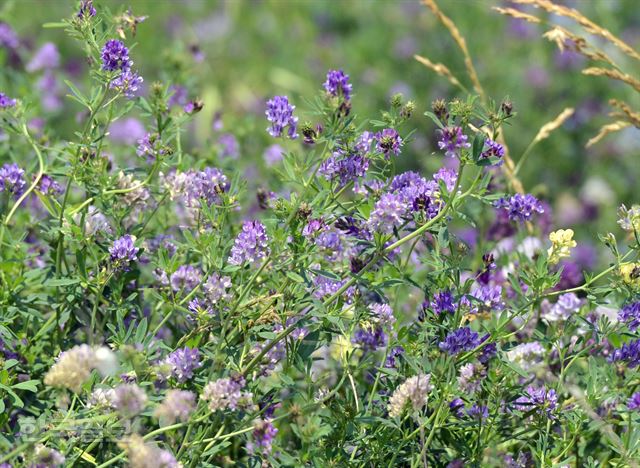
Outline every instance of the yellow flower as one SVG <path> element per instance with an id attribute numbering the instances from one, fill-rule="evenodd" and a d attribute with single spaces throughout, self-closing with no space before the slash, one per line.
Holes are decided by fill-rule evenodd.
<path id="1" fill-rule="evenodd" d="M 548 251 L 549 264 L 557 264 L 559 260 L 570 256 L 572 248 L 576 247 L 577 243 L 573 239 L 574 232 L 571 228 L 565 230 L 561 229 L 549 234 L 549 238 L 552 244 Z"/>
<path id="2" fill-rule="evenodd" d="M 331 357 L 337 360 L 345 360 L 350 353 L 355 349 L 353 345 L 348 337 L 344 335 L 340 335 L 334 339 L 331 345 L 330 350 Z"/>
<path id="3" fill-rule="evenodd" d="M 632 286 L 640 287 L 640 263 L 622 263 L 619 268 L 620 275 L 625 283 Z"/>

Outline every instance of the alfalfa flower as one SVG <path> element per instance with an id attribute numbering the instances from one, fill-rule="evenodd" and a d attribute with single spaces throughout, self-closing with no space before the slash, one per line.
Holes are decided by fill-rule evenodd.
<path id="1" fill-rule="evenodd" d="M 161 449 L 154 444 L 149 443 L 145 443 L 143 438 L 137 434 L 130 436 L 126 439 L 118 443 L 126 452 L 130 468 L 182 468 L 183 465 L 177 461 L 171 452 Z"/>
<path id="2" fill-rule="evenodd" d="M 155 410 L 154 414 L 160 421 L 162 426 L 174 424 L 177 421 L 184 422 L 188 421 L 189 417 L 196 407 L 196 395 L 190 391 L 176 389 L 172 389 L 168 391 L 164 400 Z"/>
<path id="3" fill-rule="evenodd" d="M 267 236 L 265 227 L 260 221 L 246 221 L 243 225 L 241 231 L 236 238 L 229 257 L 228 262 L 233 265 L 243 265 L 245 262 L 254 263 L 258 260 L 269 256 L 269 240 Z"/>
<path id="4" fill-rule="evenodd" d="M 420 410 L 427 404 L 429 393 L 433 388 L 430 382 L 430 374 L 421 374 L 408 379 L 395 390 L 388 404 L 389 417 L 400 417 L 408 407 L 415 412 Z"/>
<path id="5" fill-rule="evenodd" d="M 625 205 L 621 205 L 618 211 L 619 218 L 617 222 L 623 230 L 631 232 L 636 231 L 640 231 L 640 205 L 632 205 L 631 208 L 627 208 Z"/>
<path id="6" fill-rule="evenodd" d="M 548 251 L 548 263 L 552 265 L 556 264 L 563 258 L 568 258 L 571 254 L 571 249 L 576 247 L 577 243 L 573 240 L 574 232 L 572 229 L 562 229 L 549 233 L 549 239 L 552 244 Z"/>
<path id="7" fill-rule="evenodd" d="M 287 136 L 291 139 L 295 139 L 298 137 L 297 130 L 297 126 L 298 118 L 292 114 L 296 107 L 289 103 L 288 97 L 284 96 L 275 96 L 267 102 L 267 109 L 265 113 L 267 117 L 267 120 L 272 124 L 267 128 L 267 132 L 274 137 L 281 137 L 286 127 L 288 127 Z"/>
<path id="8" fill-rule="evenodd" d="M 55 363 L 46 374 L 44 379 L 44 383 L 49 386 L 65 388 L 69 389 L 75 392 L 79 392 L 82 386 L 88 379 L 93 369 L 98 369 L 102 375 L 107 375 L 112 374 L 117 366 L 117 360 L 111 351 L 105 347 L 93 348 L 85 343 L 74 347 L 67 351 L 60 353 Z"/>
<path id="9" fill-rule="evenodd" d="M 222 378 L 209 383 L 204 387 L 200 398 L 208 402 L 209 409 L 213 412 L 226 409 L 235 410 L 240 408 L 253 406 L 252 401 L 253 396 L 252 393 L 242 391 L 245 384 L 244 378 L 240 377 L 236 378 Z"/>

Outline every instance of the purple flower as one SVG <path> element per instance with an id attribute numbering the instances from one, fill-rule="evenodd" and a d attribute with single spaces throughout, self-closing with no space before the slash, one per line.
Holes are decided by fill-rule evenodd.
<path id="1" fill-rule="evenodd" d="M 230 277 L 226 276 L 221 276 L 217 273 L 213 273 L 204 285 L 204 290 L 210 302 L 214 305 L 222 301 L 227 301 L 231 298 L 231 294 L 227 291 L 232 285 Z"/>
<path id="2" fill-rule="evenodd" d="M 182 265 L 170 276 L 170 282 L 172 289 L 176 292 L 180 291 L 189 292 L 195 288 L 200 283 L 202 278 L 199 270 L 191 265 Z"/>
<path id="3" fill-rule="evenodd" d="M 343 96 L 345 101 L 349 101 L 351 96 L 352 86 L 349 82 L 349 75 L 345 74 L 342 70 L 331 70 L 327 73 L 326 80 L 323 85 L 323 86 L 329 95 L 336 97 Z"/>
<path id="4" fill-rule="evenodd" d="M 429 302 L 429 306 L 432 310 L 437 315 L 444 313 L 455 313 L 457 306 L 454 300 L 453 294 L 449 290 L 445 290 L 440 292 L 436 292 L 433 296 L 432 300 Z"/>
<path id="5" fill-rule="evenodd" d="M 623 344 L 620 348 L 614 350 L 609 359 L 610 362 L 626 361 L 628 363 L 628 367 L 632 368 L 640 366 L 640 339 Z"/>
<path id="6" fill-rule="evenodd" d="M 0 192 L 5 191 L 14 195 L 17 199 L 24 191 L 26 184 L 24 177 L 24 170 L 14 163 L 6 163 L 0 169 Z"/>
<path id="7" fill-rule="evenodd" d="M 640 301 L 630 303 L 626 304 L 618 313 L 618 318 L 621 322 L 625 322 L 630 330 L 635 332 L 640 326 Z"/>
<path id="8" fill-rule="evenodd" d="M 87 19 L 96 15 L 96 10 L 92 3 L 92 0 L 81 0 L 80 7 L 76 17 L 83 19 Z"/>
<path id="9" fill-rule="evenodd" d="M 297 124 L 298 118 L 293 115 L 294 108 L 296 107 L 290 104 L 287 96 L 276 96 L 268 101 L 267 102 L 267 109 L 265 113 L 269 122 L 271 122 L 271 126 L 267 128 L 267 132 L 274 137 L 281 137 L 285 128 L 288 127 L 288 131 L 287 136 L 291 139 L 295 139 L 298 137 L 297 130 Z"/>
<path id="10" fill-rule="evenodd" d="M 544 209 L 540 201 L 531 194 L 516 194 L 508 199 L 502 198 L 495 203 L 494 206 L 499 209 L 505 210 L 512 221 L 517 221 L 522 222 L 529 221 L 532 217 L 534 213 L 543 213 Z"/>
<path id="11" fill-rule="evenodd" d="M 469 417 L 473 419 L 482 420 L 486 420 L 489 416 L 489 412 L 488 407 L 481 405 L 473 404 L 466 412 Z"/>
<path id="12" fill-rule="evenodd" d="M 125 71 L 131 68 L 132 63 L 129 59 L 129 50 L 121 41 L 113 39 L 106 42 L 102 50 L 101 56 L 102 60 L 102 69 L 106 71 Z"/>
<path id="13" fill-rule="evenodd" d="M 480 154 L 480 158 L 487 159 L 493 157 L 500 159 L 500 161 L 496 162 L 495 165 L 498 166 L 503 163 L 502 159 L 505 153 L 504 147 L 500 144 L 488 138 L 485 142 L 485 147 L 484 151 Z"/>
<path id="14" fill-rule="evenodd" d="M 573 314 L 579 311 L 583 304 L 582 300 L 578 298 L 578 296 L 573 293 L 567 293 L 559 296 L 558 301 L 550 307 L 546 304 L 546 308 L 543 302 L 543 310 L 542 317 L 548 322 L 552 322 L 565 321 Z"/>
<path id="15" fill-rule="evenodd" d="M 219 202 L 220 200 L 220 194 L 228 191 L 229 187 L 228 179 L 218 168 L 207 167 L 203 170 L 198 172 L 193 186 L 194 192 L 191 194 L 197 196 L 197 198 L 206 200 L 208 205 Z"/>
<path id="16" fill-rule="evenodd" d="M 129 117 L 124 119 L 118 120 L 112 124 L 109 129 L 109 138 L 115 142 L 127 145 L 132 145 L 145 137 L 146 132 L 142 123 L 136 118 Z"/>
<path id="17" fill-rule="evenodd" d="M 154 415 L 161 420 L 163 425 L 168 425 L 173 424 L 177 421 L 184 422 L 188 421 L 190 414 L 195 410 L 196 404 L 196 395 L 190 391 L 176 389 L 172 389 L 167 392 L 165 399 L 156 409 Z"/>
<path id="18" fill-rule="evenodd" d="M 50 69 L 57 68 L 60 63 L 60 55 L 56 46 L 54 43 L 48 42 L 43 45 L 35 54 L 25 68 L 29 72 L 33 72 L 45 69 Z"/>
<path id="19" fill-rule="evenodd" d="M 514 404 L 515 408 L 524 412 L 528 412 L 535 409 L 538 414 L 542 415 L 546 413 L 547 416 L 551 416 L 551 413 L 557 408 L 558 404 L 557 394 L 554 389 L 548 390 L 544 387 L 539 387 L 529 386 L 526 391 L 525 395 L 515 400 Z"/>
<path id="20" fill-rule="evenodd" d="M 264 161 L 267 166 L 272 166 L 281 161 L 282 161 L 283 157 L 284 150 L 281 146 L 277 144 L 273 144 L 265 149 L 263 156 Z"/>
<path id="21" fill-rule="evenodd" d="M 329 297 L 335 294 L 343 287 L 347 280 L 334 280 L 319 274 L 313 278 L 313 295 L 316 299 L 321 300 L 327 297 Z M 355 295 L 355 289 L 352 285 L 344 291 L 343 296 L 345 299 L 349 300 Z"/>
<path id="22" fill-rule="evenodd" d="M 464 416 L 464 412 L 463 411 L 465 407 L 465 404 L 463 400 L 459 398 L 454 398 L 449 404 L 449 408 L 451 413 L 455 416 L 460 418 Z"/>
<path id="23" fill-rule="evenodd" d="M 145 393 L 138 385 L 131 383 L 126 383 L 120 385 L 114 389 L 112 404 L 121 413 L 127 415 L 136 415 L 143 411 L 147 401 L 147 397 Z"/>
<path id="24" fill-rule="evenodd" d="M 392 233 L 394 228 L 398 228 L 402 223 L 404 218 L 407 214 L 408 208 L 403 195 L 392 193 L 384 193 L 375 204 L 368 221 L 369 226 L 374 230 L 384 233 Z"/>
<path id="25" fill-rule="evenodd" d="M 342 186 L 359 178 L 364 176 L 369 166 L 369 160 L 367 157 L 357 153 L 347 153 L 341 149 L 335 152 L 321 164 L 319 172 L 324 175 L 327 180 L 339 180 Z"/>
<path id="26" fill-rule="evenodd" d="M 397 363 L 396 362 L 397 357 L 402 356 L 405 351 L 403 347 L 399 346 L 394 346 L 389 352 L 385 360 L 384 367 L 389 368 L 395 368 Z"/>
<path id="27" fill-rule="evenodd" d="M 8 108 L 13 107 L 15 106 L 17 102 L 16 99 L 13 99 L 9 97 L 5 94 L 1 92 L 0 93 L 0 108 L 4 109 Z"/>
<path id="28" fill-rule="evenodd" d="M 445 340 L 439 343 L 439 348 L 450 355 L 455 356 L 461 352 L 473 350 L 482 342 L 477 332 L 473 331 L 468 327 L 462 327 L 450 333 L 446 336 Z"/>
<path id="29" fill-rule="evenodd" d="M 20 44 L 18 36 L 8 23 L 0 22 L 0 47 L 3 47 L 12 50 L 16 49 Z"/>
<path id="30" fill-rule="evenodd" d="M 230 133 L 226 133 L 221 135 L 218 139 L 218 144 L 220 145 L 219 156 L 223 158 L 228 157 L 232 159 L 237 159 L 240 153 L 240 150 L 238 142 L 234 135 Z"/>
<path id="31" fill-rule="evenodd" d="M 134 244 L 135 238 L 130 235 L 124 235 L 114 241 L 113 245 L 109 248 L 110 258 L 116 269 L 126 269 L 130 263 L 137 260 L 137 254 L 139 250 Z"/>
<path id="32" fill-rule="evenodd" d="M 189 320 L 197 321 L 199 317 L 204 316 L 210 316 L 214 315 L 214 311 L 209 305 L 198 298 L 193 298 L 188 304 L 187 308 L 190 314 L 186 317 Z"/>
<path id="33" fill-rule="evenodd" d="M 628 409 L 632 411 L 640 411 L 640 392 L 636 392 L 628 399 L 627 404 Z"/>
<path id="34" fill-rule="evenodd" d="M 438 142 L 438 146 L 441 150 L 445 150 L 445 156 L 452 157 L 456 157 L 462 148 L 468 148 L 472 145 L 467 140 L 467 136 L 462 133 L 462 127 L 446 127 L 438 132 L 441 134 Z"/>
<path id="35" fill-rule="evenodd" d="M 233 265 L 241 265 L 246 262 L 253 263 L 262 258 L 268 256 L 270 251 L 268 245 L 269 240 L 267 236 L 265 227 L 260 221 L 247 221 L 242 225 L 242 230 L 236 238 L 229 257 L 228 262 Z"/>
<path id="36" fill-rule="evenodd" d="M 376 139 L 376 135 L 373 133 L 368 131 L 364 131 L 356 140 L 354 144 L 354 150 L 360 154 L 363 155 L 367 154 L 371 149 L 372 142 Z"/>
<path id="37" fill-rule="evenodd" d="M 134 98 L 140 86 L 144 81 L 142 77 L 138 75 L 138 73 L 126 68 L 120 75 L 112 80 L 109 85 L 109 88 L 120 92 L 129 99 Z"/>
<path id="38" fill-rule="evenodd" d="M 268 420 L 259 420 L 254 424 L 253 437 L 253 443 L 247 447 L 252 454 L 257 448 L 264 453 L 270 453 L 272 449 L 272 444 L 279 430 Z"/>
<path id="39" fill-rule="evenodd" d="M 157 133 L 147 133 L 144 137 L 138 140 L 138 145 L 135 153 L 140 157 L 146 157 L 147 162 L 152 163 L 160 156 L 164 156 L 167 152 L 166 149 Z"/>
<path id="40" fill-rule="evenodd" d="M 381 325 L 387 327 L 392 327 L 396 320 L 393 314 L 393 310 L 389 304 L 375 303 L 368 306 L 368 308 L 372 315 L 372 319 L 377 323 Z"/>
<path id="41" fill-rule="evenodd" d="M 192 349 L 188 347 L 177 349 L 166 357 L 166 362 L 171 368 L 171 376 L 181 383 L 183 383 L 192 378 L 195 370 L 202 366 L 200 359 L 200 353 L 198 349 Z"/>
<path id="42" fill-rule="evenodd" d="M 482 286 L 471 292 L 471 296 L 477 300 L 471 301 L 466 298 L 463 298 L 463 302 L 469 305 L 471 313 L 485 312 L 494 311 L 492 310 L 500 311 L 504 309 L 505 305 L 502 299 L 502 286 L 492 286 L 488 285 L 486 286 Z"/>
<path id="43" fill-rule="evenodd" d="M 50 176 L 46 174 L 43 174 L 38 183 L 38 190 L 42 193 L 46 195 L 54 195 L 61 194 L 63 190 L 61 186 Z"/>
<path id="44" fill-rule="evenodd" d="M 357 345 L 366 351 L 372 351 L 386 346 L 388 339 L 387 334 L 381 325 L 368 325 L 360 327 L 355 331 L 351 341 L 353 344 Z"/>
<path id="45" fill-rule="evenodd" d="M 455 187 L 458 175 L 456 171 L 445 167 L 444 167 L 439 170 L 433 175 L 433 180 L 437 181 L 441 180 L 443 181 L 448 192 L 451 192 Z"/>
<path id="46" fill-rule="evenodd" d="M 385 155 L 387 159 L 392 152 L 396 156 L 400 154 L 400 150 L 403 144 L 403 140 L 399 135 L 397 131 L 391 128 L 387 128 L 376 134 L 375 138 L 377 142 L 377 150 Z"/>

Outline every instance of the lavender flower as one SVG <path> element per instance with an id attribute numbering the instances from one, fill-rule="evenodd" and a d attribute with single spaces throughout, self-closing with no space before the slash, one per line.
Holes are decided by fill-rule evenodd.
<path id="1" fill-rule="evenodd" d="M 132 63 L 129 59 L 129 50 L 121 41 L 113 39 L 106 42 L 102 50 L 101 56 L 102 60 L 102 69 L 106 71 L 125 71 L 131 68 Z"/>
<path id="2" fill-rule="evenodd" d="M 399 135 L 397 131 L 391 128 L 387 128 L 378 133 L 374 136 L 377 142 L 377 150 L 385 155 L 387 159 L 392 152 L 396 156 L 400 154 L 401 148 L 403 144 L 403 140 Z"/>
<path id="3" fill-rule="evenodd" d="M 178 382 L 183 383 L 192 378 L 195 370 L 202 366 L 200 359 L 200 353 L 198 349 L 192 349 L 188 347 L 177 349 L 166 357 L 166 362 L 171 368 L 171 374 Z"/>
<path id="4" fill-rule="evenodd" d="M 477 332 L 473 331 L 468 327 L 462 327 L 450 333 L 446 336 L 445 340 L 439 343 L 439 348 L 443 351 L 447 352 L 450 355 L 455 356 L 461 352 L 470 351 L 477 347 L 482 342 Z"/>
<path id="5" fill-rule="evenodd" d="M 37 190 L 43 194 L 51 196 L 61 194 L 63 190 L 61 186 L 50 176 L 46 174 L 43 174 L 38 183 Z"/>
<path id="6" fill-rule="evenodd" d="M 143 411 L 147 402 L 147 397 L 144 391 L 137 384 L 126 383 L 118 386 L 114 389 L 113 402 L 113 406 L 122 414 L 128 416 L 136 415 Z"/>
<path id="7" fill-rule="evenodd" d="M 24 170 L 14 163 L 6 163 L 0 169 L 0 192 L 6 192 L 14 195 L 17 199 L 24 191 L 26 184 L 24 177 Z"/>
<path id="8" fill-rule="evenodd" d="M 190 414 L 195 410 L 196 404 L 196 396 L 193 392 L 176 389 L 172 389 L 168 391 L 164 400 L 154 411 L 154 415 L 161 421 L 162 425 L 169 425 L 173 424 L 177 421 L 184 422 L 188 421 Z"/>
<path id="9" fill-rule="evenodd" d="M 16 103 L 17 103 L 16 99 L 13 99 L 9 97 L 4 93 L 0 92 L 0 109 L 7 109 L 5 108 L 15 107 Z"/>
<path id="10" fill-rule="evenodd" d="M 640 326 L 640 301 L 630 303 L 626 304 L 618 313 L 618 319 L 622 322 L 626 323 L 628 327 L 631 331 L 636 331 Z"/>
<path id="11" fill-rule="evenodd" d="M 3 47 L 12 51 L 13 50 L 17 49 L 20 44 L 20 40 L 15 32 L 8 23 L 0 22 L 0 47 Z"/>
<path id="12" fill-rule="evenodd" d="M 347 153 L 344 151 L 340 150 L 335 152 L 328 158 L 324 161 L 320 167 L 319 172 L 324 175 L 327 180 L 339 180 L 342 186 L 365 175 L 369 167 L 369 159 L 365 156 L 355 153 Z"/>
<path id="13" fill-rule="evenodd" d="M 180 291 L 189 292 L 195 288 L 200 283 L 202 278 L 199 270 L 191 265 L 182 265 L 170 276 L 170 283 L 173 290 L 177 292 Z"/>
<path id="14" fill-rule="evenodd" d="M 327 73 L 326 80 L 323 85 L 324 88 L 329 95 L 335 97 L 343 97 L 345 101 L 349 101 L 351 96 L 352 86 L 349 82 L 349 75 L 345 74 L 342 70 L 331 70 Z"/>
<path id="15" fill-rule="evenodd" d="M 316 275 L 313 280 L 313 295 L 317 300 L 322 300 L 335 294 L 343 287 L 347 280 L 333 280 L 321 275 Z M 352 285 L 343 293 L 343 297 L 348 300 L 352 298 L 355 294 L 355 289 Z"/>
<path id="16" fill-rule="evenodd" d="M 351 342 L 366 351 L 372 351 L 387 346 L 388 338 L 387 334 L 382 326 L 375 324 L 364 323 L 354 333 Z"/>
<path id="17" fill-rule="evenodd" d="M 465 405 L 464 401 L 460 398 L 454 398 L 449 404 L 450 413 L 459 418 L 462 418 L 464 415 L 464 411 Z"/>
<path id="18" fill-rule="evenodd" d="M 231 294 L 227 291 L 232 285 L 230 277 L 226 276 L 221 276 L 217 273 L 213 273 L 204 285 L 204 290 L 209 301 L 214 305 L 220 302 L 230 300 Z"/>
<path id="19" fill-rule="evenodd" d="M 110 259 L 115 269 L 126 269 L 130 263 L 137 260 L 137 254 L 139 250 L 134 244 L 136 238 L 130 235 L 125 235 L 115 240 L 113 244 L 109 249 Z"/>
<path id="20" fill-rule="evenodd" d="M 472 145 L 467 140 L 467 136 L 462 133 L 462 127 L 446 127 L 438 132 L 441 134 L 438 142 L 438 146 L 441 150 L 445 150 L 445 156 L 452 157 L 458 156 L 460 150 L 464 148 L 468 148 Z"/>
<path id="21" fill-rule="evenodd" d="M 208 402 L 209 409 L 213 412 L 226 409 L 235 410 L 241 407 L 252 406 L 251 402 L 253 395 L 250 393 L 242 392 L 245 382 L 244 378 L 241 377 L 237 378 L 222 378 L 208 384 L 204 387 L 200 398 Z"/>
<path id="22" fill-rule="evenodd" d="M 500 311 L 504 309 L 505 305 L 502 299 L 502 286 L 492 286 L 488 285 L 486 286 L 482 286 L 472 291 L 470 295 L 476 300 L 470 302 L 466 297 L 461 301 L 470 307 L 470 312 L 475 313 L 495 311 Z"/>
<path id="23" fill-rule="evenodd" d="M 281 137 L 285 128 L 288 127 L 287 136 L 291 139 L 295 139 L 298 137 L 297 130 L 297 124 L 298 118 L 293 115 L 293 112 L 296 107 L 290 104 L 287 96 L 276 96 L 268 101 L 267 102 L 267 108 L 266 112 L 267 120 L 271 122 L 271 126 L 267 128 L 268 133 L 274 137 Z"/>
<path id="24" fill-rule="evenodd" d="M 631 411 L 640 411 L 640 392 L 636 392 L 628 399 L 627 404 L 627 408 Z"/>
<path id="25" fill-rule="evenodd" d="M 433 180 L 438 181 L 442 180 L 443 181 L 448 192 L 451 192 L 455 187 L 458 175 L 456 171 L 445 167 L 443 167 L 436 172 L 433 176 Z"/>
<path id="26" fill-rule="evenodd" d="M 389 304 L 377 303 L 367 306 L 372 315 L 372 319 L 377 323 L 383 326 L 388 327 L 392 327 L 396 320 L 393 314 L 393 310 Z"/>
<path id="27" fill-rule="evenodd" d="M 278 430 L 270 420 L 259 420 L 254 423 L 253 438 L 253 443 L 247 446 L 250 453 L 255 453 L 256 448 L 265 453 L 271 453 L 272 449 L 272 444 L 278 432 Z"/>
<path id="28" fill-rule="evenodd" d="M 233 265 L 241 265 L 247 262 L 253 263 L 260 259 L 268 256 L 270 251 L 268 245 L 269 240 L 266 234 L 266 230 L 264 225 L 258 221 L 246 221 L 243 225 L 242 230 L 236 238 L 229 257 L 228 262 Z"/>
<path id="29" fill-rule="evenodd" d="M 121 74 L 112 80 L 109 85 L 109 88 L 119 92 L 129 99 L 133 99 L 136 95 L 136 93 L 144 80 L 138 73 L 129 69 L 125 69 Z"/>
<path id="30" fill-rule="evenodd" d="M 531 194 L 516 194 L 508 199 L 502 198 L 495 203 L 494 206 L 499 209 L 505 210 L 512 221 L 517 221 L 522 222 L 529 221 L 532 217 L 534 213 L 543 213 L 544 209 L 540 201 Z"/>
<path id="31" fill-rule="evenodd" d="M 570 316 L 579 311 L 582 306 L 582 301 L 573 293 L 565 293 L 567 294 L 560 295 L 557 302 L 551 306 L 546 310 L 543 309 L 542 317 L 548 322 L 561 322 L 567 320 Z"/>
<path id="32" fill-rule="evenodd" d="M 465 412 L 471 419 L 475 419 L 480 421 L 485 420 L 489 417 L 489 412 L 488 407 L 482 405 L 474 404 Z"/>
<path id="33" fill-rule="evenodd" d="M 461 390 L 466 393 L 474 393 L 479 390 L 486 375 L 486 370 L 483 366 L 478 364 L 469 363 L 462 366 L 459 370 L 458 384 Z"/>

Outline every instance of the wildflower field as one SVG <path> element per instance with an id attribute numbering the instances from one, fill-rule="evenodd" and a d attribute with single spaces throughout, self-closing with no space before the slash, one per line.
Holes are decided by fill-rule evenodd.
<path id="1" fill-rule="evenodd" d="M 98 467 L 638 467 L 640 463 L 640 5 L 637 0 L 218 1 L 196 0 L 3 0 L 0 7 L 0 467 Z"/>

